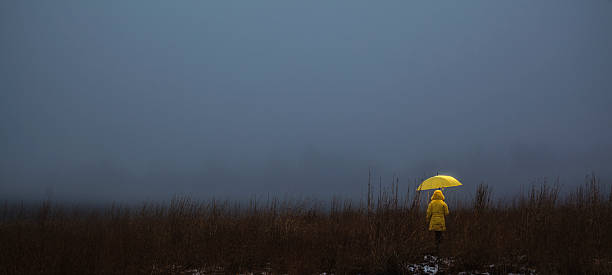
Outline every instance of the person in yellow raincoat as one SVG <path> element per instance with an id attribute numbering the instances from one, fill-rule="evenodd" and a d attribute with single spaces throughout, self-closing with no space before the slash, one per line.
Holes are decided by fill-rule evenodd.
<path id="1" fill-rule="evenodd" d="M 428 206 L 427 211 L 427 219 L 429 223 L 429 231 L 435 231 L 436 247 L 436 252 L 439 251 L 439 246 L 441 239 L 442 232 L 446 231 L 445 220 L 445 216 L 449 214 L 448 206 L 444 201 L 444 196 L 441 190 L 436 190 L 431 197 L 431 201 Z"/>

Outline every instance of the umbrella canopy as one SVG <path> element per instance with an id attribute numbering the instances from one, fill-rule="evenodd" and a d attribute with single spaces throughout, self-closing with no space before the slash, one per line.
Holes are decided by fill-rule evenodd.
<path id="1" fill-rule="evenodd" d="M 435 189 L 450 187 L 459 186 L 463 185 L 458 181 L 458 180 L 453 177 L 444 175 L 438 175 L 429 178 L 421 183 L 421 184 L 417 189 L 417 191 Z"/>

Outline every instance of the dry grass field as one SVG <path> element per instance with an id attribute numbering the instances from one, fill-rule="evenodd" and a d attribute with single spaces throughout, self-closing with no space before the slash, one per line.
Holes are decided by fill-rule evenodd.
<path id="1" fill-rule="evenodd" d="M 367 198 L 357 202 L 337 199 L 326 202 L 302 200 L 285 200 L 271 199 L 241 203 L 230 201 L 198 201 L 188 197 L 178 197 L 167 203 L 146 203 L 135 206 L 114 205 L 103 209 L 72 207 L 45 202 L 33 208 L 18 204 L 5 203 L 0 210 L 0 274 L 155 274 L 200 272 L 225 274 L 256 272 L 300 274 L 318 274 L 323 272 L 341 274 L 409 273 L 408 265 L 420 261 L 434 250 L 433 237 L 426 229 L 424 208 L 429 200 L 416 192 L 400 194 L 396 183 L 380 192 L 368 192 Z M 578 188 L 561 192 L 558 185 L 542 183 L 533 185 L 510 200 L 492 201 L 493 190 L 488 185 L 480 185 L 470 200 L 457 201 L 449 205 L 451 209 L 439 256 L 451 262 L 438 273 L 454 273 L 479 270 L 493 273 L 526 272 L 531 269 L 541 274 L 612 274 L 612 194 L 592 175 Z"/>

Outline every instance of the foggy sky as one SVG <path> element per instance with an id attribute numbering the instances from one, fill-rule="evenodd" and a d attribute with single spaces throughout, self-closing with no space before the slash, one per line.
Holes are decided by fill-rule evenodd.
<path id="1" fill-rule="evenodd" d="M 453 175 L 463 182 L 467 191 L 482 181 L 489 183 L 497 194 L 510 193 L 540 177 L 557 178 L 567 187 L 581 183 L 587 173 L 595 172 L 608 184 L 612 177 L 612 2 L 603 0 L 579 1 L 343 1 L 1 1 L 0 10 L 0 199 L 51 199 L 93 201 L 167 199 L 176 194 L 189 194 L 197 198 L 223 197 L 240 198 L 261 194 L 326 197 L 333 195 L 358 198 L 366 189 L 369 166 L 387 184 L 397 174 L 405 190 L 409 181 L 438 172 Z"/>

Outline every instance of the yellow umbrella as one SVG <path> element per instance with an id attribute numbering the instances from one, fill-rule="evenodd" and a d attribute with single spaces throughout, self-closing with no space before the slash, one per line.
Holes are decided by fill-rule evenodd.
<path id="1" fill-rule="evenodd" d="M 459 186 L 463 185 L 458 181 L 458 180 L 453 177 L 444 175 L 438 175 L 429 178 L 421 183 L 421 184 L 417 189 L 417 191 L 435 189 L 450 187 Z"/>

